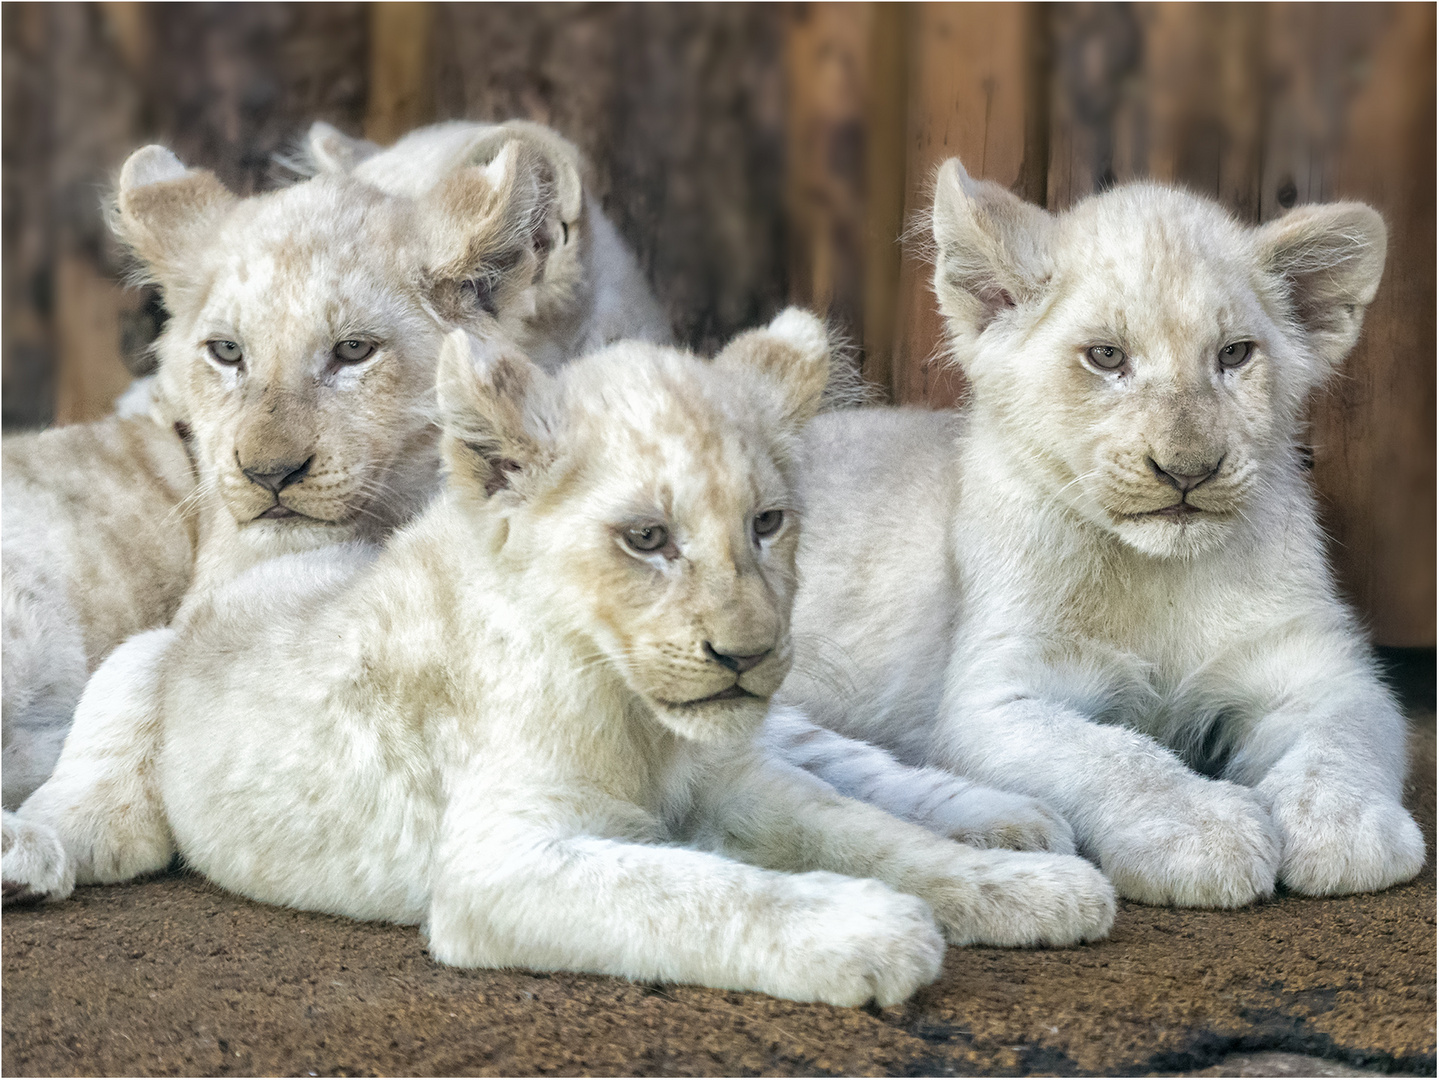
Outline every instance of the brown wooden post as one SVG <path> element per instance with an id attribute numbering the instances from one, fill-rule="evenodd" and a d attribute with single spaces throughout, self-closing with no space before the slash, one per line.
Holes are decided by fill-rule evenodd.
<path id="1" fill-rule="evenodd" d="M 1025 146 L 1030 110 L 1043 107 L 1032 99 L 1037 85 L 1030 68 L 1036 58 L 1031 36 L 1040 32 L 1040 15 L 1034 5 L 944 3 L 917 5 L 910 14 L 908 41 L 910 71 L 904 218 L 917 235 L 927 236 L 923 217 L 929 206 L 933 173 L 941 161 L 957 154 L 971 174 L 1014 188 L 1031 181 L 1034 148 Z M 907 251 L 902 262 L 893 364 L 894 401 L 942 407 L 955 403 L 963 394 L 963 377 L 943 362 L 941 325 L 929 281 L 931 267 L 919 245 Z M 1031 151 L 1031 168 L 1026 168 L 1026 149 Z"/>
<path id="2" fill-rule="evenodd" d="M 904 173 L 903 8 L 889 3 L 815 3 L 795 7 L 786 32 L 787 120 L 786 198 L 790 300 L 827 314 L 854 344 L 864 347 L 863 370 L 868 379 L 888 392 L 898 271 L 898 238 L 901 227 Z"/>
<path id="3" fill-rule="evenodd" d="M 433 62 L 431 45 L 435 6 L 428 2 L 378 2 L 369 5 L 370 35 L 370 68 L 369 91 L 364 127 L 365 137 L 387 146 L 409 130 L 434 120 Z"/>
<path id="4" fill-rule="evenodd" d="M 1312 410 L 1314 474 L 1341 584 L 1358 605 L 1379 645 L 1434 646 L 1436 639 L 1435 608 L 1435 370 L 1436 223 L 1435 218 L 1435 8 L 1431 5 L 1394 4 L 1336 11 L 1324 5 L 1273 15 L 1307 19 L 1329 55 L 1309 56 L 1306 68 L 1313 80 L 1327 73 L 1337 85 L 1306 97 L 1308 109 L 1332 109 L 1335 121 L 1331 144 L 1318 147 L 1331 183 L 1320 193 L 1326 198 L 1357 198 L 1371 203 L 1385 215 L 1389 228 L 1388 258 L 1379 293 L 1367 313 L 1360 344 Z M 1360 29 L 1349 24 L 1357 17 L 1369 25 Z"/>
<path id="5" fill-rule="evenodd" d="M 116 33 L 115 15 L 126 29 L 143 26 L 143 10 L 126 8 L 119 12 L 83 5 L 56 5 L 49 8 L 52 46 L 50 50 L 54 143 L 50 166 L 55 215 L 55 258 L 52 281 L 55 364 L 55 423 L 62 424 L 91 420 L 106 414 L 131 380 L 121 349 L 121 323 L 144 302 L 144 297 L 118 283 L 121 261 L 102 218 L 100 209 L 106 185 L 137 141 L 141 94 L 119 43 L 136 37 Z"/>

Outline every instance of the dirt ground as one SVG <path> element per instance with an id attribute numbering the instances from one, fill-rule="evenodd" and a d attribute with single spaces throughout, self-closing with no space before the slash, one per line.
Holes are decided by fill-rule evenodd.
<path id="1" fill-rule="evenodd" d="M 1238 912 L 1179 911 L 1124 903 L 1109 941 L 1066 950 L 951 949 L 942 979 L 900 1008 L 849 1010 L 683 986 L 644 986 L 602 977 L 451 969 L 429 961 L 416 930 L 270 908 L 227 895 L 195 877 L 178 872 L 131 886 L 81 889 L 71 903 L 7 911 L 3 917 L 3 1037 L 0 1066 L 5 1075 L 774 1074 L 1024 1075 L 1037 1074 L 1357 1075 L 1370 1072 L 1435 1075 L 1435 751 L 1433 715 L 1416 718 L 1410 804 L 1424 824 L 1431 860 L 1417 881 L 1381 894 L 1322 900 L 1287 896 Z"/>

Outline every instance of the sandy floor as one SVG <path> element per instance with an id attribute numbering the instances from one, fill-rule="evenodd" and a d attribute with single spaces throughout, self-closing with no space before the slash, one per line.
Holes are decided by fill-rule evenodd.
<path id="1" fill-rule="evenodd" d="M 1199 1072 L 1216 1075 L 1354 1075 L 1357 1070 L 1435 1075 L 1435 877 L 1432 859 L 1418 881 L 1382 894 L 1327 900 L 1283 896 L 1251 909 L 1225 913 L 1166 910 L 1125 903 L 1108 942 L 1069 950 L 951 949 L 941 981 L 895 1010 L 844 1010 L 690 987 L 641 986 L 601 977 L 454 970 L 429 961 L 416 931 L 264 907 L 222 893 L 197 878 L 178 873 L 131 886 L 80 890 L 74 902 L 4 913 L 2 1070 L 7 1074 L 298 1074 L 970 1074 Z M 1410 803 L 1424 825 L 1431 854 L 1435 846 L 1434 724 L 1432 714 L 1417 724 Z"/>

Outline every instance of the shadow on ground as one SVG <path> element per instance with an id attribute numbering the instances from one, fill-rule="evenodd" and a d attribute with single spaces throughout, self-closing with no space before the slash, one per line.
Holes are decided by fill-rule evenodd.
<path id="1" fill-rule="evenodd" d="M 839 1074 L 964 1075 L 1197 1073 L 1219 1075 L 1355 1075 L 1355 1070 L 1435 1075 L 1435 748 L 1433 714 L 1417 719 L 1409 802 L 1424 826 L 1431 860 L 1417 881 L 1381 894 L 1324 900 L 1287 896 L 1238 912 L 1178 911 L 1124 903 L 1109 941 L 1066 950 L 951 949 L 941 981 L 894 1010 L 846 1010 L 692 987 L 642 986 L 602 977 L 456 970 L 431 963 L 415 930 L 269 908 L 227 895 L 195 877 L 178 873 L 131 886 L 81 889 L 72 903 L 9 911 L 3 916 L 3 1073 L 121 1075 L 630 1074 L 653 1075 Z"/>

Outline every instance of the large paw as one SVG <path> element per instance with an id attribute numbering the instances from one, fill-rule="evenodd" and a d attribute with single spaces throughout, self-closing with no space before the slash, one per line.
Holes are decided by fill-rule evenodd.
<path id="1" fill-rule="evenodd" d="M 1412 879 L 1424 865 L 1425 847 L 1419 827 L 1396 799 L 1366 799 L 1353 792 L 1333 789 L 1306 792 L 1302 798 L 1287 797 L 1283 789 L 1274 794 L 1274 815 L 1283 837 L 1283 855 L 1279 873 L 1281 882 L 1295 891 L 1315 895 L 1335 895 L 1379 890 Z"/>
<path id="2" fill-rule="evenodd" d="M 850 879 L 830 874 L 814 873 L 801 876 L 822 885 L 825 899 L 812 905 L 785 948 L 779 969 L 764 989 L 781 997 L 852 1007 L 873 1001 L 882 1007 L 898 1003 L 939 977 L 945 946 L 928 905 L 918 897 L 895 892 L 877 881 Z"/>
<path id="3" fill-rule="evenodd" d="M 69 896 L 74 888 L 74 870 L 57 833 L 45 826 L 22 819 L 7 811 L 3 817 L 3 838 L 0 842 L 0 892 L 5 905 L 42 900 L 59 900 Z"/>
<path id="4" fill-rule="evenodd" d="M 957 842 L 979 848 L 995 848 L 1072 855 L 1076 851 L 1073 830 L 1066 820 L 1038 799 L 977 785 L 968 785 L 935 805 L 922 808 L 920 824 Z"/>
<path id="5" fill-rule="evenodd" d="M 1101 865 L 1121 896 L 1151 904 L 1223 908 L 1239 907 L 1272 894 L 1280 863 L 1281 847 L 1280 833 L 1263 801 L 1250 789 L 1224 781 L 1198 780 L 1182 789 L 1165 792 L 1161 806 L 1136 814 L 1133 821 L 1094 839 Z"/>
<path id="6" fill-rule="evenodd" d="M 1106 937 L 1115 917 L 1115 894 L 1112 885 L 1095 866 L 1076 856 L 994 851 L 959 863 L 954 874 L 935 879 L 917 889 L 932 907 L 949 943 L 960 945 L 981 944 L 1004 946 L 1067 945 Z"/>

